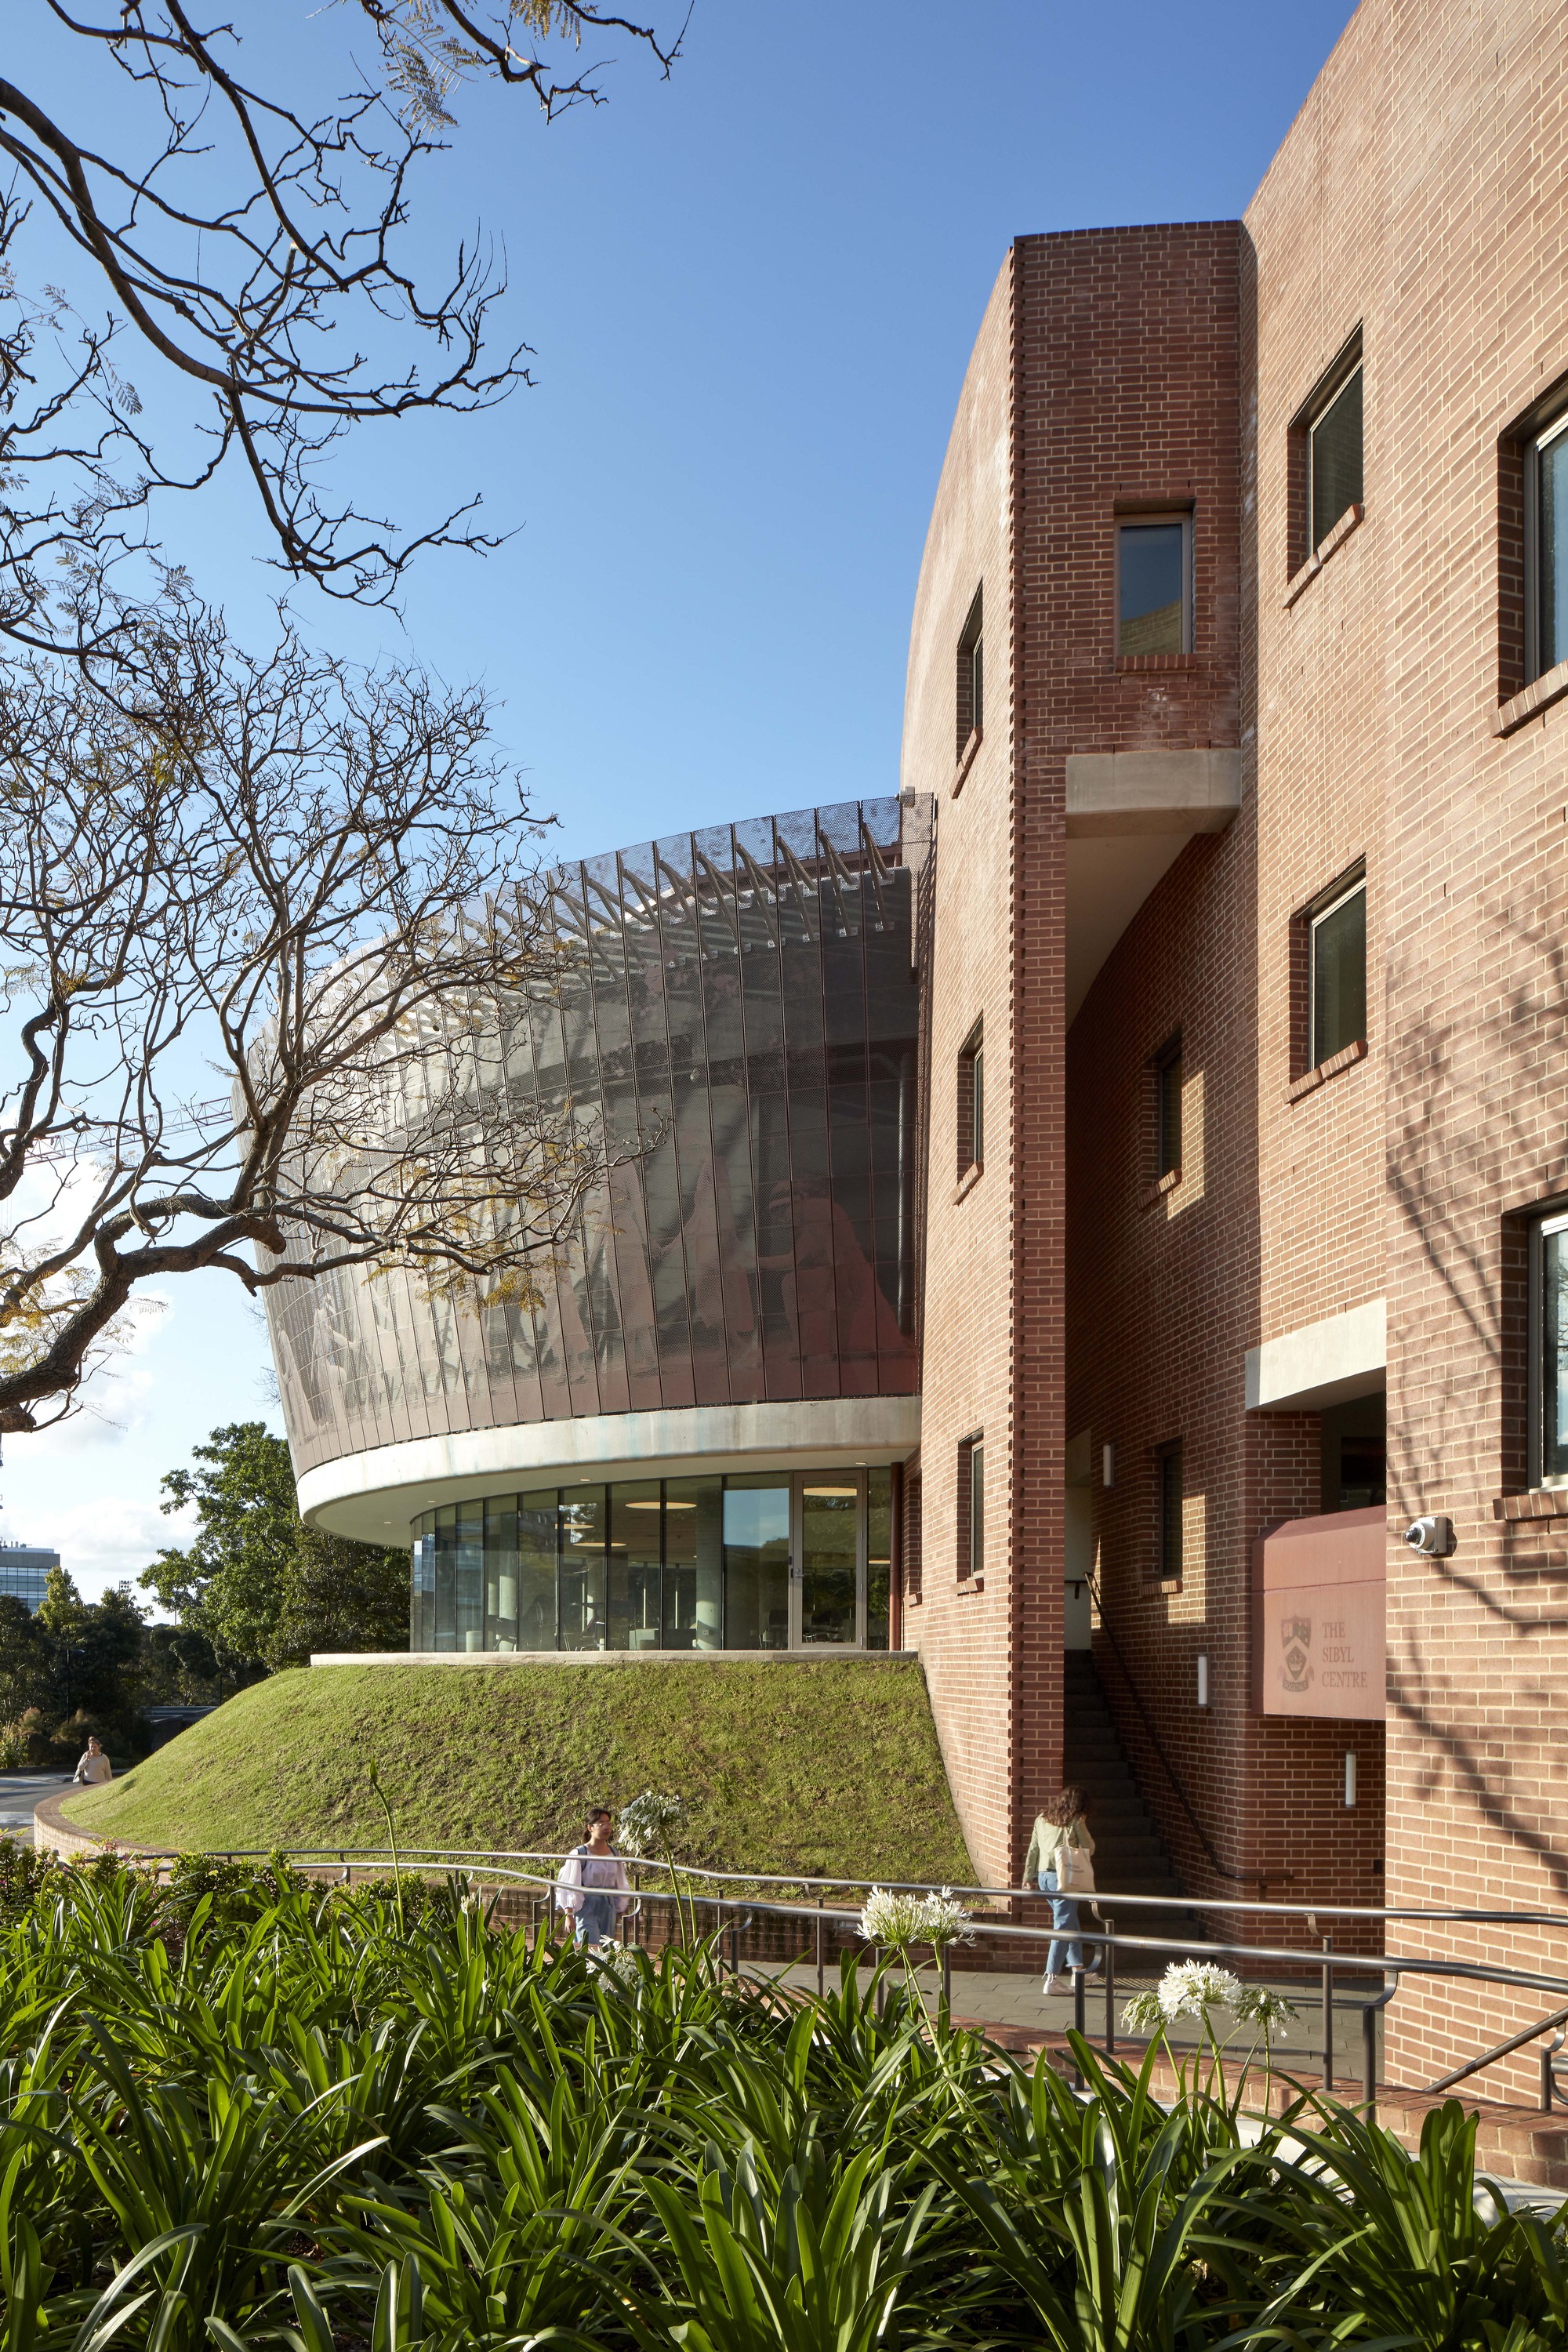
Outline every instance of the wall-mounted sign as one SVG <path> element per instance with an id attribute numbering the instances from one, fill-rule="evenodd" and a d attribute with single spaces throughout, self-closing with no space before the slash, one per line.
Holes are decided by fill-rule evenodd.
<path id="1" fill-rule="evenodd" d="M 1386 1666 L 1385 1596 L 1386 1511 L 1377 1507 L 1283 1522 L 1256 1538 L 1252 1551 L 1251 1665 L 1254 1710 L 1265 1714 L 1382 1720 L 1384 1713 Z"/>

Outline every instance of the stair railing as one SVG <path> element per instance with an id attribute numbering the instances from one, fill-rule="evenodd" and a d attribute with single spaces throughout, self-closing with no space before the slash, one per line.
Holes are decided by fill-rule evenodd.
<path id="1" fill-rule="evenodd" d="M 1233 1883 L 1258 1885 L 1260 1899 L 1265 1898 L 1270 1884 L 1292 1884 L 1294 1874 L 1289 1871 L 1265 1872 L 1233 1869 L 1222 1861 L 1189 1798 L 1114 1633 L 1096 1574 L 1090 1570 L 1086 1579 L 1100 1614 L 1100 1628 L 1114 1655 L 1151 1743 L 1163 1766 L 1178 1801 L 1212 1869 L 1219 1876 Z"/>
<path id="2" fill-rule="evenodd" d="M 1437 2095 L 1540 2037 L 1568 2025 L 1568 2009 L 1558 2011 L 1517 2033 L 1427 2086 L 1425 2095 Z M 1542 2109 L 1552 2110 L 1555 2085 L 1554 2063 L 1556 2053 L 1563 2039 L 1561 2031 L 1556 2031 L 1555 2041 L 1543 2048 L 1542 2055 Z"/>

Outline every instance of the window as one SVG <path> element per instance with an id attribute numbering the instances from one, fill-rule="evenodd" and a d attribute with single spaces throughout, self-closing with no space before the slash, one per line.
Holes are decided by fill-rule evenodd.
<path id="1" fill-rule="evenodd" d="M 959 640 L 957 656 L 956 726 L 956 754 L 961 760 L 972 736 L 983 733 L 984 719 L 984 593 L 983 585 L 977 589 Z"/>
<path id="2" fill-rule="evenodd" d="M 960 1442 L 958 1449 L 958 1534 L 957 1573 L 961 1580 L 978 1578 L 984 1572 L 984 1492 L 983 1436 L 977 1433 Z"/>
<path id="3" fill-rule="evenodd" d="M 1156 1177 L 1180 1172 L 1182 1162 L 1182 1123 L 1183 1052 L 1180 1035 L 1164 1047 L 1155 1060 Z"/>
<path id="4" fill-rule="evenodd" d="M 984 1067 L 983 1024 L 978 1023 L 959 1055 L 958 1070 L 957 1171 L 960 1181 L 971 1171 L 984 1166 Z"/>
<path id="5" fill-rule="evenodd" d="M 1386 1454 L 1385 1398 L 1382 1392 L 1323 1408 L 1320 1413 L 1321 1509 L 1327 1512 L 1365 1508 L 1386 1502 Z"/>
<path id="6" fill-rule="evenodd" d="M 1316 1069 L 1349 1045 L 1361 1042 L 1367 1035 L 1365 877 L 1359 872 L 1352 880 L 1336 884 L 1308 914 L 1310 1032 L 1307 1067 Z"/>
<path id="7" fill-rule="evenodd" d="M 1538 1486 L 1568 1484 L 1568 1212 L 1561 1211 L 1535 1222 L 1531 1233 L 1531 1389 L 1530 1483 Z"/>
<path id="8" fill-rule="evenodd" d="M 1183 1448 L 1179 1440 L 1158 1447 L 1156 1454 L 1156 1486 L 1155 1573 L 1163 1582 L 1180 1580 L 1183 1570 Z"/>
<path id="9" fill-rule="evenodd" d="M 1191 649 L 1191 515 L 1185 513 L 1119 521 L 1116 550 L 1117 652 L 1121 656 L 1190 653 Z"/>
<path id="10" fill-rule="evenodd" d="M 1568 657 L 1568 415 L 1565 411 L 1527 445 L 1525 454 L 1526 633 L 1526 683 L 1543 674 Z"/>
<path id="11" fill-rule="evenodd" d="M 1314 552 L 1346 511 L 1363 500 L 1363 372 L 1359 360 L 1350 373 L 1342 379 L 1308 424 L 1308 507 L 1310 522 L 1310 549 Z"/>

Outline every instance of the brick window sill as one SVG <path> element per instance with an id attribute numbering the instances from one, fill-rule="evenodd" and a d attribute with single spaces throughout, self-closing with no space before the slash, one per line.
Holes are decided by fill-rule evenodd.
<path id="1" fill-rule="evenodd" d="M 957 1580 L 956 1591 L 960 1598 L 983 1593 L 984 1589 L 984 1578 L 983 1574 L 978 1576 L 962 1578 Z"/>
<path id="2" fill-rule="evenodd" d="M 1356 503 L 1350 506 L 1328 533 L 1311 556 L 1290 579 L 1281 608 L 1289 611 L 1311 584 L 1326 564 L 1363 520 L 1364 505 Z"/>
<path id="3" fill-rule="evenodd" d="M 1494 1517 L 1509 1523 L 1536 1521 L 1568 1517 L 1568 1488 L 1543 1488 L 1494 1497 L 1492 1505 Z"/>
<path id="4" fill-rule="evenodd" d="M 1493 733 L 1500 738 L 1510 734 L 1568 694 L 1568 661 L 1563 661 L 1544 673 L 1523 690 L 1500 705 L 1493 719 Z"/>
<path id="5" fill-rule="evenodd" d="M 962 789 L 984 740 L 983 730 L 973 730 L 959 757 L 955 773 L 950 788 L 950 797 L 955 798 Z"/>
<path id="6" fill-rule="evenodd" d="M 1363 1039 L 1355 1041 L 1324 1062 L 1295 1080 L 1288 1090 L 1287 1102 L 1292 1105 L 1309 1097 L 1331 1079 L 1364 1060 L 1369 1053 L 1368 1042 Z"/>
<path id="7" fill-rule="evenodd" d="M 984 1163 L 981 1161 L 973 1163 L 957 1183 L 952 1195 L 952 1203 L 957 1206 L 975 1187 L 983 1175 Z"/>
<path id="8" fill-rule="evenodd" d="M 1140 1208 L 1145 1211 L 1154 1206 L 1179 1186 L 1182 1181 L 1182 1171 L 1179 1167 L 1167 1171 L 1155 1181 L 1146 1187 L 1140 1197 Z"/>
<path id="9" fill-rule="evenodd" d="M 1203 658 L 1193 654 L 1129 655 L 1118 654 L 1115 660 L 1116 672 L 1120 675 L 1135 675 L 1195 672 L 1206 667 Z"/>

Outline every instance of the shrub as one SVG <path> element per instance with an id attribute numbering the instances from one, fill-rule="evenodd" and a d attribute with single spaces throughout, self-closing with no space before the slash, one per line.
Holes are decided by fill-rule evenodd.
<path id="1" fill-rule="evenodd" d="M 1568 2336 L 1563 2219 L 1515 2214 L 1474 2174 L 1474 2125 L 1453 2102 L 1428 2118 L 1415 2156 L 1363 2116 L 1307 2100 L 1272 2124 L 1198 2091 L 1160 2105 L 1152 2078 L 1076 2045 L 1087 2088 L 928 2019 L 910 1981 L 847 1957 L 825 2000 L 737 1984 L 710 1944 L 590 1953 L 495 1925 L 463 1877 L 329 1886 L 272 1863 L 182 1857 L 166 1884 L 112 1853 L 79 1866 L 0 1845 L 0 2131 L 6 2169 L 0 2232 L 7 2342 L 186 2352 L 216 2344 L 484 2352 L 530 2345 L 683 2352 L 929 2352 L 1045 2345 L 1054 2352 L 1559 2352 Z"/>

